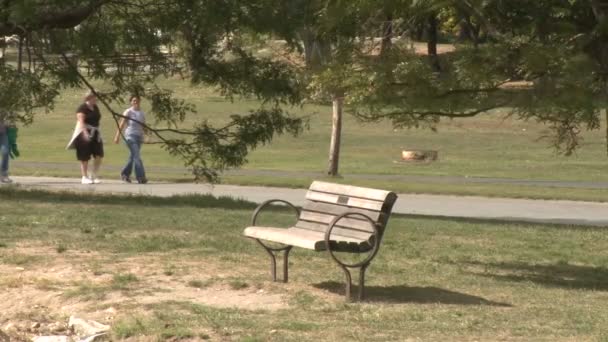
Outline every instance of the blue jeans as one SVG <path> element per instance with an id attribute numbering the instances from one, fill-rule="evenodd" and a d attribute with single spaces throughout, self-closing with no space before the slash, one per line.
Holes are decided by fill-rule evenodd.
<path id="1" fill-rule="evenodd" d="M 4 132 L 0 132 L 0 147 L 1 159 L 0 172 L 0 176 L 4 177 L 8 177 L 9 161 L 9 154 L 10 150 L 7 131 L 6 133 L 6 129 Z"/>
<path id="2" fill-rule="evenodd" d="M 126 144 L 129 149 L 129 156 L 126 164 L 121 173 L 121 174 L 130 178 L 133 168 L 135 169 L 135 173 L 137 181 L 141 181 L 146 179 L 144 166 L 142 161 L 140 155 L 141 146 L 143 141 L 143 137 L 139 136 L 126 136 Z"/>

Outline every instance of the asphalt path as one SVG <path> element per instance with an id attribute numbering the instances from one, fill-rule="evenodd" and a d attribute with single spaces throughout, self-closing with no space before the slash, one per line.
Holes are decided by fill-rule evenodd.
<path id="1" fill-rule="evenodd" d="M 502 184 L 519 186 L 590 189 L 608 189 L 608 182 L 602 181 L 575 181 L 553 180 L 525 179 L 486 177 L 458 176 L 397 175 L 383 174 L 349 174 L 348 177 L 354 179 L 387 180 L 398 182 L 430 183 L 439 184 Z M 288 171 L 235 169 L 223 171 L 223 175 L 248 176 L 259 176 L 279 178 L 290 178 L 299 177 L 319 178 L 327 176 L 324 172 L 301 171 Z M 75 170 L 74 163 L 46 162 L 34 162 L 12 161 L 10 167 L 51 170 L 55 169 L 62 170 Z M 155 167 L 154 171 L 172 174 L 187 175 L 191 175 L 187 169 L 179 167 Z M 123 166 L 109 165 L 103 165 L 104 171 L 111 170 L 118 175 Z"/>
<path id="2" fill-rule="evenodd" d="M 481 219 L 522 222 L 533 222 L 608 227 L 608 203 L 555 200 L 536 200 L 443 195 L 411 194 L 398 194 L 399 197 L 393 209 L 394 213 L 426 216 Z M 242 199 L 257 203 L 270 199 L 284 199 L 296 205 L 303 205 L 306 189 L 300 189 L 196 183 L 181 183 L 153 182 L 146 184 L 129 184 L 116 180 L 103 180 L 103 183 L 94 185 L 82 185 L 79 178 L 32 177 L 13 176 L 15 183 L 23 187 L 59 191 L 74 191 L 87 193 L 136 194 L 166 197 L 177 195 L 196 194 L 210 194 L 217 197 L 224 196 Z"/>

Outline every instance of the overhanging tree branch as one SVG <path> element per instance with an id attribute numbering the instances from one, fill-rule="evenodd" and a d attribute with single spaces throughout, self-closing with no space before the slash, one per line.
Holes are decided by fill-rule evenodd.
<path id="1" fill-rule="evenodd" d="M 73 28 L 85 20 L 98 10 L 103 5 L 110 0 L 89 0 L 83 4 L 75 7 L 67 7 L 57 8 L 57 5 L 53 6 L 49 4 L 44 4 L 36 6 L 33 10 L 33 15 L 27 17 L 27 20 L 13 21 L 8 15 L 0 19 L 0 36 L 7 36 L 15 34 L 21 35 L 27 32 L 35 31 L 45 29 L 64 29 Z"/>
<path id="2" fill-rule="evenodd" d="M 402 116 L 415 116 L 420 119 L 428 117 L 462 118 L 473 117 L 491 110 L 504 107 L 509 103 L 507 101 L 498 103 L 479 108 L 474 110 L 458 112 L 442 111 L 428 111 L 406 110 L 399 110 L 384 112 L 380 114 L 369 115 L 358 113 L 355 115 L 365 120 L 393 119 Z"/>

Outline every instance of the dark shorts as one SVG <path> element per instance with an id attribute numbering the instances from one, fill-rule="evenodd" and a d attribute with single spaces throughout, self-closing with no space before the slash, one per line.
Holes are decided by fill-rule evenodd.
<path id="1" fill-rule="evenodd" d="M 89 141 L 85 141 L 82 137 L 82 134 L 77 137 L 75 142 L 76 154 L 78 161 L 87 161 L 91 159 L 91 156 L 96 157 L 104 157 L 103 142 L 97 140 L 97 136 L 93 136 Z"/>

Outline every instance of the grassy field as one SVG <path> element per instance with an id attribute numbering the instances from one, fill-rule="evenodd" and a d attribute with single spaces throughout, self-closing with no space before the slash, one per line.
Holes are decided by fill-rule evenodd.
<path id="1" fill-rule="evenodd" d="M 12 327 L 4 332 L 23 339 L 55 329 L 73 313 L 111 325 L 113 339 L 139 341 L 174 340 L 253 341 L 498 341 L 608 341 L 608 313 L 605 309 L 608 286 L 608 234 L 605 229 L 578 227 L 392 216 L 379 254 L 367 273 L 368 300 L 362 303 L 344 303 L 343 275 L 326 254 L 297 250 L 292 252 L 289 284 L 269 282 L 267 254 L 253 241 L 241 237 L 252 212 L 253 204 L 209 197 L 150 198 L 142 197 L 98 197 L 23 191 L 0 187 L 0 220 L 2 224 L 0 239 L 0 327 Z M 285 225 L 293 220 L 291 213 L 277 210 L 263 216 L 270 224 Z"/>
<path id="2" fill-rule="evenodd" d="M 366 179 L 359 175 L 446 176 L 496 178 L 536 180 L 591 181 L 608 182 L 608 158 L 605 151 L 604 122 L 601 130 L 583 133 L 584 140 L 580 150 L 572 157 L 562 157 L 550 148 L 548 142 L 538 140 L 545 132 L 546 128 L 533 122 L 525 122 L 502 118 L 499 112 L 474 118 L 448 121 L 441 124 L 437 133 L 426 130 L 394 130 L 389 123 L 363 124 L 347 115 L 344 124 L 340 164 L 341 182 L 381 187 L 403 192 L 466 194 L 515 197 L 576 199 L 601 201 L 608 199 L 608 191 L 597 189 L 563 189 L 547 187 L 519 186 L 489 183 L 472 185 L 467 183 L 442 184 L 427 180 L 421 181 Z M 311 180 L 323 177 L 327 164 L 331 119 L 330 107 L 307 106 L 292 110 L 297 115 L 310 115 L 310 129 L 297 138 L 287 136 L 279 137 L 270 144 L 252 152 L 243 170 L 251 173 L 229 174 L 222 178 L 224 182 L 246 184 L 261 184 L 275 186 L 307 186 Z M 75 122 L 74 110 L 81 100 L 83 91 L 66 90 L 53 112 L 39 115 L 33 125 L 21 128 L 19 142 L 22 155 L 14 164 L 13 175 L 28 175 L 78 176 L 78 166 L 73 152 L 64 149 Z M 231 113 L 245 113 L 256 106 L 257 102 L 241 100 L 232 103 L 215 94 L 211 90 L 190 87 L 186 81 L 171 79 L 162 82 L 165 87 L 172 89 L 182 98 L 195 103 L 199 119 L 221 124 Z M 191 178 L 180 161 L 171 157 L 158 146 L 147 145 L 142 152 L 150 179 L 185 180 Z M 102 126 L 106 147 L 106 161 L 102 176 L 108 178 L 118 178 L 119 169 L 127 155 L 126 147 L 110 143 L 116 128 L 108 112 L 102 108 L 103 118 Z M 402 149 L 431 149 L 439 151 L 439 160 L 431 163 L 398 163 Z M 291 173 L 290 177 L 276 177 L 257 174 L 257 170 L 285 171 Z M 117 104 L 115 109 L 120 111 L 125 107 Z"/>

